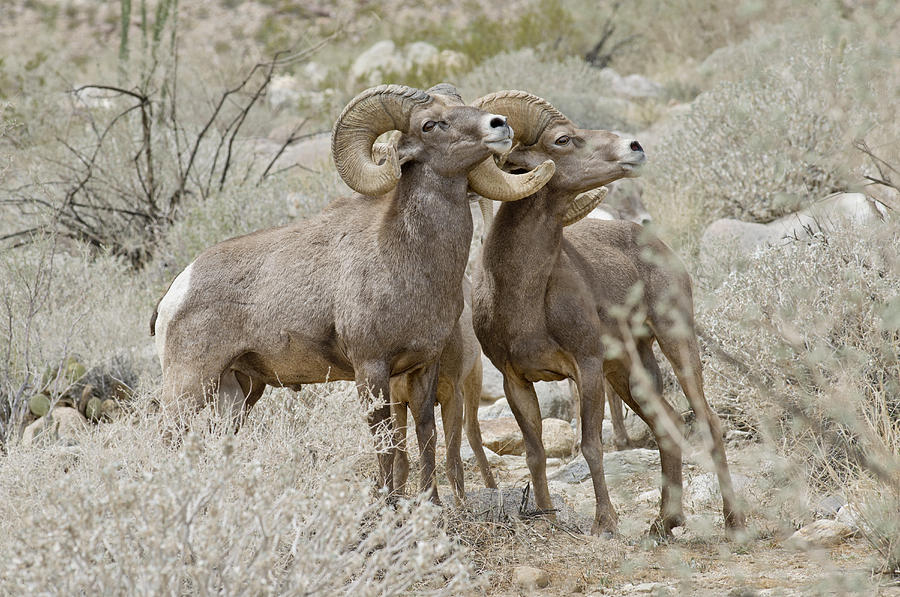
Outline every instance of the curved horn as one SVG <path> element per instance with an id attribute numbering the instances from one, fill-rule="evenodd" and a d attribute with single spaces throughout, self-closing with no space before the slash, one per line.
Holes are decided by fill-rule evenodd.
<path id="1" fill-rule="evenodd" d="M 372 150 L 374 142 L 382 133 L 393 130 L 408 132 L 410 114 L 413 108 L 426 105 L 434 99 L 421 90 L 399 85 L 383 85 L 363 91 L 347 105 L 335 124 L 332 135 L 332 154 L 339 173 L 348 186 L 363 195 L 377 196 L 387 192 L 395 186 L 400 176 L 400 166 L 395 149 L 390 151 L 381 165 L 373 161 Z"/>
<path id="2" fill-rule="evenodd" d="M 543 99 L 524 91 L 508 90 L 490 94 L 475 101 L 473 106 L 486 111 L 500 114 L 505 116 L 514 133 L 515 139 L 524 146 L 533 145 L 547 126 L 556 120 L 567 120 L 565 116 Z M 532 194 L 548 182 L 555 172 L 555 165 L 549 159 L 526 175 L 510 175 L 484 162 L 469 174 L 469 186 L 478 193 L 491 199 L 503 201 L 521 199 L 523 187 L 533 189 L 528 194 Z"/>
<path id="3" fill-rule="evenodd" d="M 534 169 L 523 174 L 511 174 L 499 169 L 492 156 L 481 163 L 469 173 L 468 180 L 471 190 L 487 198 L 498 201 L 513 201 L 521 199 L 535 193 L 546 184 L 555 173 L 555 163 L 551 160 L 547 160 Z"/>
<path id="4" fill-rule="evenodd" d="M 513 129 L 517 141 L 526 147 L 535 144 L 547 126 L 556 121 L 568 121 L 566 117 L 548 102 L 544 99 L 524 91 L 507 90 L 490 94 L 475 101 L 472 105 L 485 111 L 497 113 L 507 117 L 508 123 Z"/>
<path id="5" fill-rule="evenodd" d="M 586 216 L 598 205 L 604 200 L 608 193 L 607 187 L 599 187 L 597 188 L 580 194 L 571 201 L 563 218 L 563 226 L 569 226 L 577 222 Z"/>

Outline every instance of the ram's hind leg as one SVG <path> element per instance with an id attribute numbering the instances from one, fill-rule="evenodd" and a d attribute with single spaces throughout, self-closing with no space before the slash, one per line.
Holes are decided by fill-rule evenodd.
<path id="1" fill-rule="evenodd" d="M 187 365 L 177 362 L 168 365 L 164 370 L 160 401 L 163 429 L 163 434 L 167 442 L 173 445 L 178 444 L 190 425 L 191 418 L 205 406 L 215 396 L 219 389 L 219 383 L 223 370 L 210 368 L 202 369 L 192 364 Z"/>
<path id="2" fill-rule="evenodd" d="M 445 440 L 447 476 L 457 504 L 461 505 L 465 501 L 464 471 L 460 452 L 463 422 L 464 398 L 460 384 L 442 383 L 439 386 L 439 393 L 438 400 L 441 406 L 441 414 Z"/>
<path id="3" fill-rule="evenodd" d="M 496 489 L 497 486 L 484 450 L 478 417 L 478 408 L 481 396 L 482 380 L 482 367 L 480 357 L 464 382 L 464 422 L 468 441 L 476 459 L 481 474 L 486 487 Z"/>
<path id="4" fill-rule="evenodd" d="M 614 444 L 617 450 L 625 450 L 633 447 L 626 430 L 624 422 L 623 402 L 616 391 L 608 385 L 606 394 L 613 430 L 613 438 Z"/>
<path id="5" fill-rule="evenodd" d="M 660 512 L 658 517 L 651 525 L 650 534 L 664 537 L 670 534 L 671 529 L 684 523 L 682 499 L 683 488 L 682 481 L 682 453 L 679 444 L 673 441 L 667 428 L 673 426 L 680 431 L 681 421 L 674 409 L 662 398 L 662 377 L 650 348 L 649 359 L 644 359 L 644 366 L 651 379 L 653 387 L 649 390 L 655 394 L 638 400 L 634 397 L 628 368 L 624 364 L 616 362 L 607 363 L 606 379 L 618 394 L 651 429 L 659 449 L 662 475 Z M 639 347 L 644 357 L 643 348 Z"/>
<path id="6" fill-rule="evenodd" d="M 406 496 L 406 488 L 409 472 L 409 461 L 407 441 L 408 428 L 407 427 L 408 419 L 407 402 L 397 400 L 396 394 L 401 394 L 396 390 L 394 400 L 391 405 L 393 417 L 394 451 L 395 455 L 393 469 L 394 490 L 396 494 L 402 496 Z M 395 391 L 398 385 L 393 384 Z"/>
<path id="7" fill-rule="evenodd" d="M 691 334 L 689 338 L 675 338 L 659 337 L 660 348 L 672 365 L 677 378 L 694 412 L 709 450 L 711 454 L 723 499 L 723 510 L 726 528 L 729 532 L 740 531 L 745 528 L 745 519 L 734 489 L 727 462 L 720 419 L 708 404 L 703 391 L 702 371 L 698 344 L 695 336 Z"/>
<path id="8" fill-rule="evenodd" d="M 579 392 L 581 400 L 582 436 L 581 450 L 590 470 L 595 494 L 595 516 L 592 528 L 592 534 L 612 534 L 616 532 L 618 519 L 609 497 L 603 465 L 602 427 L 605 401 L 605 389 L 602 360 L 596 358 L 578 359 L 580 371 Z"/>

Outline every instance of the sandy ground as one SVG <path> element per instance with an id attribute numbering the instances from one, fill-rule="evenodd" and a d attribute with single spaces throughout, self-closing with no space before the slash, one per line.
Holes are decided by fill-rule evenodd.
<path id="1" fill-rule="evenodd" d="M 609 482 L 612 500 L 619 516 L 619 535 L 609 540 L 573 531 L 572 527 L 538 519 L 510 522 L 459 522 L 449 525 L 472 550 L 476 565 L 487 580 L 486 594 L 499 596 L 537 594 L 736 596 L 842 595 L 846 594 L 900 596 L 900 582 L 873 572 L 875 554 L 863 537 L 852 537 L 831 550 L 797 551 L 783 546 L 783 541 L 798 523 L 784 520 L 784 482 L 772 473 L 772 459 L 761 444 L 729 445 L 732 476 L 745 475 L 751 482 L 742 491 L 748 503 L 748 522 L 754 537 L 742 544 L 727 540 L 717 503 L 695 504 L 686 491 L 685 510 L 689 521 L 673 540 L 661 545 L 647 539 L 645 533 L 658 508 L 658 503 L 640 495 L 658 487 L 659 468 L 621 477 Z M 593 497 L 589 481 L 567 487 L 551 481 L 551 492 L 561 496 L 579 515 L 590 514 L 589 501 Z M 528 472 L 522 457 L 505 457 L 502 465 L 492 467 L 502 489 L 527 485 Z M 548 572 L 551 581 L 546 588 L 527 591 L 512 584 L 512 570 L 518 566 L 534 566 Z M 685 465 L 685 484 L 707 471 L 687 457 Z M 483 486 L 476 468 L 467 466 L 467 489 L 476 491 Z M 441 486 L 442 495 L 450 501 L 449 487 Z M 565 463 L 549 469 L 550 475 Z"/>

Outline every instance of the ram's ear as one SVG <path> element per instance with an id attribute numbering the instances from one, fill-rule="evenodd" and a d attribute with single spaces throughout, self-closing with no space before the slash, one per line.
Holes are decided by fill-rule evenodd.
<path id="1" fill-rule="evenodd" d="M 420 157 L 424 151 L 424 146 L 418 137 L 407 135 L 399 135 L 396 142 L 398 161 L 400 165 Z"/>

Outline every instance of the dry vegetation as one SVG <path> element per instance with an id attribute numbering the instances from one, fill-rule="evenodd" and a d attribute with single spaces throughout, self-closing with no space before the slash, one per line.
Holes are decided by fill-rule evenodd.
<path id="1" fill-rule="evenodd" d="M 900 222 L 900 9 L 891 1 L 763 2 L 594 3 L 577 0 L 516 0 L 506 12 L 476 3 L 238 0 L 204 2 L 160 0 L 13 0 L 0 7 L 0 463 L 0 594 L 515 594 L 509 571 L 519 564 L 540 565 L 552 575 L 547 594 L 571 591 L 627 594 L 646 581 L 657 594 L 895 594 L 900 565 Z M 467 99 L 498 89 L 520 87 L 545 97 L 582 125 L 636 133 L 650 156 L 643 193 L 659 233 L 695 271 L 708 399 L 741 438 L 728 444 L 734 472 L 753 480 L 747 490 L 754 536 L 747 544 L 727 543 L 709 504 L 689 508 L 689 530 L 667 546 L 647 545 L 640 535 L 654 508 L 637 497 L 657 484 L 656 469 L 609 484 L 622 520 L 622 536 L 601 541 L 543 521 L 477 520 L 476 514 L 409 501 L 391 509 L 370 489 L 375 463 L 361 405 L 345 385 L 269 392 L 236 437 L 205 412 L 177 450 L 162 442 L 153 402 L 160 374 L 146 326 L 155 302 L 173 276 L 204 248 L 225 238 L 309 215 L 346 191 L 326 155 L 293 165 L 307 134 L 329 130 L 337 111 L 364 85 L 347 75 L 356 57 L 380 39 L 393 39 L 398 48 L 422 40 L 465 59 L 384 70 L 383 81 L 429 85 L 451 75 Z M 847 226 L 750 256 L 738 271 L 698 271 L 699 236 L 719 216 L 766 223 L 838 190 L 871 191 L 894 210 L 884 223 L 870 227 Z M 813 518 L 823 496 L 849 500 L 861 517 L 860 534 L 831 552 L 788 553 L 780 540 Z M 66 438 L 21 442 L 35 395 L 58 407 L 77 404 L 87 385 L 117 405 Z M 609 73 L 589 65 L 585 58 L 626 75 L 636 72 L 659 84 L 649 96 L 613 92 Z M 522 466 L 500 469 L 501 484 L 524 486 Z M 277 75 L 296 77 L 284 101 L 275 101 Z M 689 459 L 687 481 L 705 472 Z M 122 10 L 131 10 L 123 41 Z M 859 150 L 862 138 L 878 160 Z M 469 470 L 470 490 L 481 480 Z"/>

